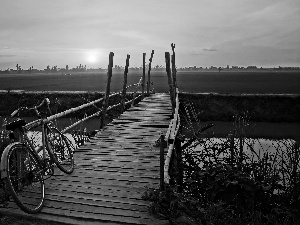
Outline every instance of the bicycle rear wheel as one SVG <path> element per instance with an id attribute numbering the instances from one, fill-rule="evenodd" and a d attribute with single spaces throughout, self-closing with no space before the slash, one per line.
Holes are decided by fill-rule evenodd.
<path id="1" fill-rule="evenodd" d="M 74 147 L 70 140 L 57 129 L 58 128 L 52 127 L 48 127 L 47 130 L 47 136 L 46 141 L 47 147 L 51 160 L 56 164 L 59 169 L 65 173 L 70 174 L 73 172 L 74 168 L 74 159 L 73 155 L 74 151 Z"/>
<path id="2" fill-rule="evenodd" d="M 20 208 L 24 211 L 31 214 L 40 212 L 42 208 L 44 203 L 45 191 L 45 187 L 43 179 L 43 169 L 35 155 L 30 151 L 26 145 L 19 143 L 14 143 L 8 146 L 7 163 L 6 167 L 7 171 L 7 176 L 5 179 L 7 187 L 13 199 Z"/>

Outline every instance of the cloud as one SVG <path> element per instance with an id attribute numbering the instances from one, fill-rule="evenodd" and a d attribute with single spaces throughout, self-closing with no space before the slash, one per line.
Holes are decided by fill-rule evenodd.
<path id="1" fill-rule="evenodd" d="M 0 55 L 0 57 L 15 57 L 17 55 L 8 54 L 6 55 Z"/>
<path id="2" fill-rule="evenodd" d="M 211 48 L 207 49 L 209 48 L 204 48 L 203 51 L 217 51 L 217 49 Z"/>
<path id="3" fill-rule="evenodd" d="M 194 52 L 189 55 L 197 56 L 200 55 L 204 55 L 204 53 L 198 52 Z"/>
<path id="4" fill-rule="evenodd" d="M 174 41 L 181 66 L 196 64 L 218 65 L 258 63 L 277 64 L 285 63 L 294 64 L 299 62 L 299 58 L 300 10 L 299 0 L 289 0 L 288 2 L 280 0 L 227 0 L 190 0 L 188 4 L 181 0 L 155 0 L 147 2 L 134 0 L 122 1 L 122 0 L 102 2 L 97 0 L 84 1 L 80 0 L 53 0 L 50 5 L 48 1 L 25 0 L 27 1 L 17 0 L 13 1 L 2 1 L 0 9 L 0 52 L 1 62 L 6 61 L 8 66 L 11 61 L 43 68 L 48 64 L 75 65 L 85 60 L 86 52 L 94 51 L 98 49 L 103 53 L 104 59 L 98 63 L 102 67 L 107 66 L 107 58 L 110 51 L 115 51 L 115 63 L 124 64 L 127 53 L 131 55 L 130 65 L 140 66 L 141 62 L 140 56 L 142 52 L 150 52 L 154 48 L 155 54 L 154 60 L 161 65 L 164 61 L 164 52 L 170 51 L 170 43 Z M 172 4 L 172 10 L 169 9 Z"/>

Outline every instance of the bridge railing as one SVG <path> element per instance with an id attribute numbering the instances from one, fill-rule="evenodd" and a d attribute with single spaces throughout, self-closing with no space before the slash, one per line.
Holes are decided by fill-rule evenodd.
<path id="1" fill-rule="evenodd" d="M 180 122 L 179 107 L 178 88 L 176 88 L 176 92 L 174 116 L 169 125 L 169 127 L 165 136 L 167 140 L 168 144 L 168 149 L 164 164 L 164 173 L 163 177 L 164 183 L 169 184 L 170 184 L 170 178 L 171 180 L 170 173 L 170 165 L 172 157 L 172 154 L 178 154 L 178 151 L 175 151 L 181 148 L 180 147 L 177 139 L 177 135 L 180 128 Z M 161 141 L 162 145 L 163 141 Z M 174 155 L 173 158 L 175 158 Z"/>
<path id="2" fill-rule="evenodd" d="M 127 55 L 126 64 L 124 72 L 124 79 L 123 88 L 121 91 L 114 93 L 110 93 L 110 85 L 112 74 L 113 62 L 113 58 L 114 54 L 111 52 L 109 56 L 109 62 L 107 76 L 107 84 L 105 94 L 105 96 L 96 100 L 87 103 L 64 111 L 53 115 L 51 115 L 44 119 L 39 119 L 26 124 L 25 128 L 30 129 L 37 127 L 43 124 L 63 117 L 70 114 L 86 108 L 92 106 L 98 108 L 98 111 L 77 121 L 74 123 L 62 129 L 63 134 L 68 131 L 87 120 L 100 115 L 100 129 L 104 126 L 105 117 L 107 112 L 121 106 L 123 112 L 128 103 L 133 105 L 136 100 L 145 96 L 145 73 L 144 72 L 138 83 L 132 84 L 127 86 L 127 78 L 129 63 L 130 55 Z M 120 102 L 114 105 L 108 105 L 108 100 L 113 97 L 118 95 L 122 97 Z M 130 87 L 135 89 L 131 92 L 132 97 L 131 101 L 127 99 L 127 91 Z M 102 109 L 96 106 L 97 103 L 102 103 Z M 150 90 L 150 82 L 147 82 L 147 89 Z M 151 61 L 154 54 L 152 52 Z M 148 75 L 150 77 L 150 69 Z M 148 91 L 146 94 L 151 94 Z"/>
<path id="3" fill-rule="evenodd" d="M 180 130 L 180 117 L 179 108 L 180 104 L 179 99 L 179 90 L 177 86 L 176 76 L 175 55 L 175 44 L 171 44 L 173 54 L 171 60 L 170 59 L 170 53 L 168 52 L 165 53 L 166 66 L 166 70 L 168 78 L 170 97 L 172 108 L 172 112 L 173 118 L 170 122 L 168 129 L 165 135 L 161 135 L 160 140 L 160 189 L 163 190 L 166 184 L 175 184 L 180 186 L 183 182 L 183 173 L 179 172 L 184 170 L 182 168 L 181 158 L 181 141 L 178 137 Z M 164 154 L 165 143 L 168 143 L 167 148 L 168 148 L 166 156 Z M 171 68 L 170 60 L 172 65 L 172 71 Z"/>

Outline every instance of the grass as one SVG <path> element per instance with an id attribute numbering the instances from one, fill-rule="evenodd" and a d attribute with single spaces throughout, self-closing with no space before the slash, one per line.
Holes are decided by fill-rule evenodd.
<path id="1" fill-rule="evenodd" d="M 1 101 L 0 102 L 0 116 L 4 117 L 9 115 L 16 109 L 22 106 L 30 107 L 35 105 L 41 102 L 46 97 L 50 99 L 50 106 L 52 113 L 56 113 L 61 112 L 66 110 L 86 103 L 103 97 L 104 95 L 100 93 L 93 93 L 71 94 L 63 94 L 52 92 L 54 93 L 12 93 L 9 92 L 5 93 L 1 93 L 0 96 Z M 82 110 L 74 115 L 75 114 L 67 116 L 69 117 L 79 116 L 78 117 L 82 116 L 86 113 L 92 113 L 96 110 L 92 107 L 90 107 L 85 110 Z M 32 116 L 32 112 L 23 112 L 23 116 Z M 98 107 L 102 107 L 101 103 L 96 105 Z"/>
<path id="2" fill-rule="evenodd" d="M 261 73 L 257 71 L 241 72 L 215 72 L 181 71 L 177 73 L 177 80 L 180 91 L 197 93 L 201 92 L 206 93 L 281 93 L 300 94 L 299 84 L 300 80 L 299 71 L 294 73 L 284 72 L 284 71 Z M 57 74 L 33 74 L 29 75 L 21 74 L 10 74 L 0 76 L 0 90 L 7 90 L 9 87 L 11 90 L 58 91 L 105 91 L 105 84 L 107 77 L 105 72 L 101 73 L 72 73 L 72 76 L 64 76 Z M 158 72 L 151 70 L 151 80 L 154 84 L 155 92 L 168 92 L 167 78 L 165 70 Z M 111 86 L 111 92 L 122 90 L 123 76 L 123 71 L 113 71 Z M 137 83 L 142 75 L 142 70 L 135 72 L 129 71 L 128 76 L 128 84 Z"/>
<path id="3" fill-rule="evenodd" d="M 233 121 L 235 115 L 240 115 L 246 112 L 253 122 L 289 122 L 300 123 L 300 96 L 293 95 L 289 96 L 279 95 L 232 95 L 210 94 L 196 94 L 180 93 L 179 96 L 181 104 L 181 112 L 183 109 L 183 105 L 191 104 L 194 105 L 196 111 L 199 113 L 198 118 L 202 121 Z"/>

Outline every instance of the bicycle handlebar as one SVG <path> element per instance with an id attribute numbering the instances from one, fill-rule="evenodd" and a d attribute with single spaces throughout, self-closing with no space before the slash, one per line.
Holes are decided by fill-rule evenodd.
<path id="1" fill-rule="evenodd" d="M 50 102 L 51 101 L 47 98 L 45 98 L 40 104 L 31 108 L 25 107 L 21 107 L 13 112 L 12 114 L 11 112 L 11 117 L 13 117 L 21 111 L 24 110 L 34 110 L 37 116 L 41 116 L 40 115 L 38 111 L 38 109 L 44 106 L 44 105 L 49 106 Z"/>

